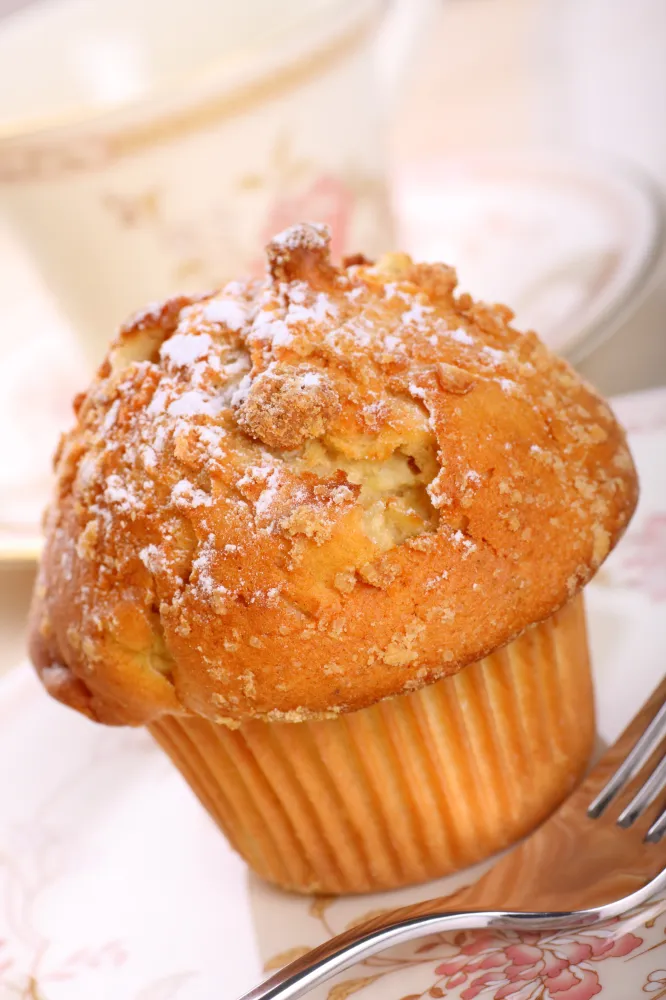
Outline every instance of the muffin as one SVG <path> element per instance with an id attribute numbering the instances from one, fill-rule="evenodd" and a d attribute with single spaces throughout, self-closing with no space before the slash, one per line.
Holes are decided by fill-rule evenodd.
<path id="1" fill-rule="evenodd" d="M 290 890 L 331 893 L 380 890 L 441 876 L 496 852 L 530 831 L 569 793 L 587 765 L 594 734 L 594 711 L 581 590 L 619 539 L 637 502 L 637 481 L 624 436 L 609 407 L 532 333 L 517 332 L 509 309 L 456 293 L 456 272 L 441 264 L 417 264 L 398 252 L 373 263 L 358 255 L 333 266 L 326 227 L 306 223 L 286 230 L 268 244 L 266 279 L 230 282 L 218 293 L 174 298 L 135 316 L 119 332 L 89 389 L 75 400 L 76 426 L 63 438 L 55 458 L 57 488 L 46 518 L 46 541 L 31 614 L 31 658 L 51 695 L 102 724 L 147 726 L 237 851 L 263 877 Z"/>

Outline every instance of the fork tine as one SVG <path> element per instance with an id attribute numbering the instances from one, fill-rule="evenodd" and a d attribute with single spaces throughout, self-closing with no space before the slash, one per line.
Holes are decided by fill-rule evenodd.
<path id="1" fill-rule="evenodd" d="M 626 828 L 632 825 L 643 813 L 656 797 L 666 786 L 666 754 L 657 766 L 621 813 L 617 821 L 619 825 Z"/>
<path id="2" fill-rule="evenodd" d="M 645 842 L 655 843 L 659 842 L 666 832 L 666 808 L 665 808 L 649 829 L 645 837 Z"/>
<path id="3" fill-rule="evenodd" d="M 643 733 L 623 762 L 588 808 L 588 817 L 598 819 L 625 785 L 637 774 L 654 752 L 666 734 L 666 702 Z"/>

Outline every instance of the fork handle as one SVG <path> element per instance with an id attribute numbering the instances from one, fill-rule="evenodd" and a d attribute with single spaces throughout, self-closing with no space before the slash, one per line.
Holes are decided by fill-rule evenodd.
<path id="1" fill-rule="evenodd" d="M 348 930 L 315 948 L 286 966 L 254 989 L 237 1000 L 296 1000 L 324 981 L 378 952 L 430 934 L 456 930 L 482 929 L 498 924 L 532 929 L 580 926 L 598 922 L 600 918 L 596 909 L 588 911 L 550 913 L 465 910 L 432 913 L 433 900 L 423 903 L 410 905 L 391 912 L 390 916 L 378 917 Z"/>
<path id="2" fill-rule="evenodd" d="M 383 925 L 374 930 L 370 929 L 374 921 L 355 927 L 314 948 L 302 957 L 289 964 L 254 989 L 237 1000 L 297 1000 L 316 986 L 377 952 L 409 941 L 435 931 L 458 930 L 487 927 L 497 914 L 489 912 L 457 912 L 424 916 L 419 915 L 400 920 L 400 911 L 393 911 L 390 925 Z M 418 905 L 402 908 L 408 910 L 418 909 Z"/>

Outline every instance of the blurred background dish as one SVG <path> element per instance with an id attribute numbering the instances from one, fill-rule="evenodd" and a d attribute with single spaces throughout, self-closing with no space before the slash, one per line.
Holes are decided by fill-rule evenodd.
<path id="1" fill-rule="evenodd" d="M 451 158 L 406 168 L 395 180 L 395 196 L 398 209 L 399 243 L 419 260 L 443 260 L 456 265 L 461 287 L 491 301 L 509 302 L 514 309 L 518 328 L 536 330 L 549 346 L 576 364 L 614 331 L 647 291 L 663 251 L 664 217 L 660 193 L 650 180 L 638 170 L 601 158 L 538 152 L 508 153 Z"/>
<path id="2" fill-rule="evenodd" d="M 663 120 L 663 100 L 666 93 L 666 5 L 660 0 L 540 0 L 535 6 L 534 90 L 538 140 L 548 144 L 588 150 L 598 154 L 627 159 L 650 173 L 662 187 L 666 189 L 666 130 L 658 124 Z"/>
<path id="3" fill-rule="evenodd" d="M 241 272 L 261 272 L 261 248 L 268 236 L 301 217 L 330 222 L 337 252 L 354 251 L 374 255 L 394 242 L 387 187 L 384 135 L 388 96 L 379 88 L 380 75 L 389 96 L 398 93 L 421 23 L 435 0 L 397 0 L 384 12 L 378 0 L 282 0 L 245 0 L 244 4 L 171 0 L 52 0 L 31 5 L 0 23 L 0 147 L 0 208 L 58 299 L 92 361 L 100 361 L 111 330 L 147 301 L 213 286 Z"/>

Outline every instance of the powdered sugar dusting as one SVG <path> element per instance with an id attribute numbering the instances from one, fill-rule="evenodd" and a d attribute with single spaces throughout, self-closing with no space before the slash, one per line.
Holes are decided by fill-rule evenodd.
<path id="1" fill-rule="evenodd" d="M 414 301 L 408 310 L 403 313 L 402 318 L 403 323 L 408 324 L 414 324 L 419 327 L 431 318 L 434 312 L 433 308 L 418 301 Z"/>
<path id="2" fill-rule="evenodd" d="M 245 374 L 229 397 L 229 404 L 235 408 L 241 405 L 247 397 L 252 383 L 250 375 Z"/>
<path id="3" fill-rule="evenodd" d="M 201 415 L 215 416 L 221 410 L 221 405 L 220 401 L 209 397 L 204 393 L 198 390 L 194 389 L 186 392 L 169 404 L 167 412 L 173 417 L 180 416 L 189 417 Z"/>
<path id="4" fill-rule="evenodd" d="M 244 325 L 246 321 L 246 313 L 244 308 L 237 302 L 231 299 L 225 298 L 218 298 L 210 301 L 202 308 L 202 315 L 205 321 L 217 324 L 221 324 L 233 331 L 239 331 Z"/>
<path id="5" fill-rule="evenodd" d="M 469 538 L 460 530 L 456 530 L 452 536 L 452 540 L 463 549 L 463 559 L 467 557 L 477 550 L 477 546 L 475 542 Z"/>
<path id="6" fill-rule="evenodd" d="M 273 313 L 265 310 L 260 310 L 256 315 L 250 331 L 249 338 L 250 342 L 258 340 L 263 341 L 272 347 L 289 346 L 293 341 L 293 336 L 284 320 L 280 318 Z"/>
<path id="7" fill-rule="evenodd" d="M 448 335 L 450 338 L 458 343 L 466 345 L 474 345 L 474 340 L 466 330 L 462 328 L 458 328 L 453 330 L 448 331 Z"/>
<path id="8" fill-rule="evenodd" d="M 500 364 L 506 361 L 507 356 L 506 356 L 505 352 L 496 349 L 489 345 L 485 345 L 480 349 L 484 355 L 495 364 Z"/>
<path id="9" fill-rule="evenodd" d="M 426 399 L 426 390 L 422 387 L 413 382 L 409 384 L 409 390 L 412 396 L 424 400 Z"/>
<path id="10" fill-rule="evenodd" d="M 72 675 L 68 668 L 61 665 L 56 662 L 52 662 L 47 666 L 42 668 L 42 675 L 46 685 L 52 689 L 65 684 L 71 680 Z"/>
<path id="11" fill-rule="evenodd" d="M 115 424 L 120 405 L 120 400 L 115 400 L 110 407 L 105 417 L 102 426 L 103 433 L 108 433 Z"/>
<path id="12" fill-rule="evenodd" d="M 302 291 L 298 302 L 294 301 L 292 295 L 286 318 L 287 326 L 298 322 L 321 323 L 328 317 L 335 316 L 337 310 L 328 296 L 324 292 L 319 292 L 310 306 L 302 305 L 303 298 Z"/>
<path id="13" fill-rule="evenodd" d="M 206 356 L 210 350 L 213 343 L 211 338 L 207 333 L 197 334 L 177 333 L 163 343 L 160 349 L 160 357 L 179 367 L 185 367 Z"/>
<path id="14" fill-rule="evenodd" d="M 260 517 L 265 517 L 269 512 L 276 498 L 280 477 L 279 469 L 275 468 L 268 474 L 265 487 L 256 502 L 255 507 L 256 514 Z"/>
<path id="15" fill-rule="evenodd" d="M 104 498 L 107 503 L 113 506 L 119 511 L 131 514 L 141 508 L 144 502 L 142 497 L 138 496 L 131 485 L 125 482 L 121 476 L 117 474 L 112 474 L 107 477 L 104 493 Z"/>
<path id="16" fill-rule="evenodd" d="M 269 255 L 273 248 L 283 251 L 302 249 L 324 249 L 330 241 L 331 235 L 330 228 L 325 224 L 310 222 L 292 225 L 273 237 L 269 245 Z"/>
<path id="17" fill-rule="evenodd" d="M 201 545 L 197 554 L 192 563 L 191 581 L 194 588 L 200 591 L 206 596 L 210 596 L 216 591 L 221 594 L 227 593 L 227 589 L 217 582 L 213 571 L 216 554 L 216 541 L 214 533 L 210 533 Z"/>
<path id="18" fill-rule="evenodd" d="M 389 352 L 400 352 L 404 353 L 406 349 L 403 341 L 398 337 L 388 333 L 384 338 L 384 347 Z"/>
<path id="19" fill-rule="evenodd" d="M 188 479 L 183 479 L 174 485 L 171 492 L 171 501 L 176 507 L 185 508 L 193 508 L 210 505 L 212 501 L 210 495 L 204 491 L 195 487 Z"/>
<path id="20" fill-rule="evenodd" d="M 162 572 L 165 568 L 165 556 L 162 550 L 154 544 L 150 544 L 139 551 L 139 558 L 146 568 L 151 574 L 156 574 Z"/>
<path id="21" fill-rule="evenodd" d="M 147 413 L 149 417 L 155 417 L 164 412 L 166 407 L 168 396 L 166 389 L 160 386 L 154 394 L 152 399 L 147 408 Z"/>

